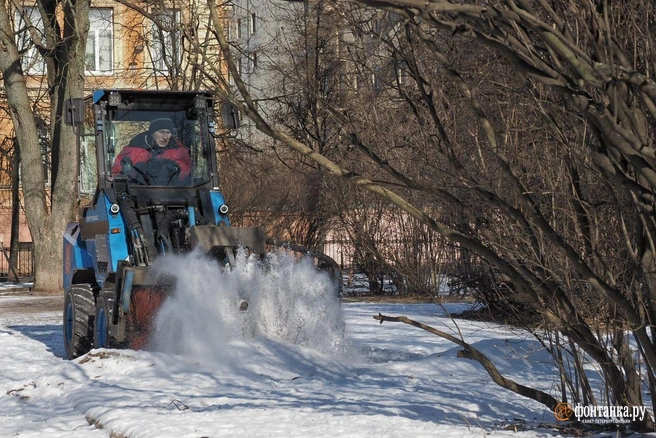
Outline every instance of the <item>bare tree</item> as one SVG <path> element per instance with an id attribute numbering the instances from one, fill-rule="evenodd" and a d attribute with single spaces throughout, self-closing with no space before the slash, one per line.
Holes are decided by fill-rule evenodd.
<path id="1" fill-rule="evenodd" d="M 656 350 L 651 329 L 654 325 L 654 223 L 652 218 L 654 181 L 653 121 L 656 111 L 653 78 L 653 4 L 641 1 L 624 1 L 609 8 L 607 3 L 567 1 L 500 1 L 495 4 L 399 1 L 390 3 L 353 0 L 352 4 L 367 5 L 382 13 L 393 13 L 375 71 L 383 90 L 396 90 L 401 100 L 386 99 L 384 111 L 364 114 L 330 106 L 328 100 L 321 101 L 342 128 L 342 148 L 361 151 L 360 160 L 343 160 L 344 153 L 330 156 L 263 116 L 241 80 L 221 31 L 216 34 L 241 98 L 225 95 L 264 133 L 337 177 L 380 196 L 430 229 L 477 256 L 487 265 L 496 289 L 512 302 L 528 306 L 553 335 L 555 366 L 574 360 L 582 386 L 574 388 L 563 379 L 561 400 L 637 406 L 644 405 L 644 390 L 654 401 Z M 583 360 L 593 360 L 605 380 L 605 389 L 594 395 L 584 380 Z M 408 131 L 387 129 L 399 126 L 389 121 L 403 119 Z M 651 417 L 634 426 L 653 429 Z M 409 82 L 400 75 L 384 72 L 403 71 Z M 333 10 L 349 4 L 336 1 Z M 570 359 L 561 356 L 572 346 Z M 384 134 L 372 135 L 372 125 Z M 222 28 L 213 12 L 214 26 Z M 631 348 L 628 332 L 638 349 Z"/>
<path id="2" fill-rule="evenodd" d="M 0 9 L 0 40 L 2 47 L 0 54 L 0 69 L 16 137 L 20 148 L 22 184 L 27 218 L 33 239 L 39 244 L 35 247 L 35 289 L 57 290 L 61 283 L 61 231 L 74 217 L 76 185 L 76 139 L 71 129 L 65 127 L 62 121 L 65 99 L 83 95 L 84 64 L 86 40 L 89 24 L 88 17 L 89 1 L 76 3 L 36 2 L 36 13 L 19 3 L 5 2 Z M 49 178 L 44 171 L 44 157 L 39 130 L 34 114 L 33 97 L 27 86 L 28 76 L 24 68 L 28 47 L 18 47 L 15 35 L 27 34 L 29 42 L 44 62 L 48 86 L 47 96 L 50 103 L 48 142 L 49 152 L 52 162 Z"/>
<path id="3" fill-rule="evenodd" d="M 272 39 L 265 45 L 251 46 L 246 38 L 235 38 L 230 44 L 241 68 L 242 76 L 248 80 L 247 86 L 253 92 L 261 111 L 270 115 L 271 120 L 316 150 L 330 155 L 339 143 L 339 128 L 322 101 L 329 101 L 331 106 L 339 106 L 340 97 L 338 69 L 341 62 L 334 51 L 336 35 L 330 14 L 316 13 L 324 7 L 320 4 L 299 8 L 286 4 L 278 5 L 268 4 L 273 17 L 261 18 L 258 33 L 260 42 L 265 34 Z M 219 161 L 224 175 L 224 186 L 234 207 L 232 219 L 239 221 L 246 215 L 254 216 L 267 226 L 268 234 L 318 251 L 325 237 L 334 204 L 330 201 L 325 172 L 311 160 L 290 153 L 265 137 L 247 134 L 221 154 Z M 276 26 L 267 26 L 267 20 L 276 22 Z M 294 173 L 291 183 L 286 173 Z M 284 36 L 279 33 L 281 28 L 286 29 Z"/>

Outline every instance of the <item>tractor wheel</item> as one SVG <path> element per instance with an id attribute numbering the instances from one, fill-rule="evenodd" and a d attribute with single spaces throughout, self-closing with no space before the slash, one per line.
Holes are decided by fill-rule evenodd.
<path id="1" fill-rule="evenodd" d="M 63 321 L 64 343 L 66 354 L 69 359 L 73 359 L 87 353 L 93 348 L 93 324 L 95 307 L 94 288 L 91 284 L 78 284 L 72 286 L 66 293 L 65 297 Z"/>
<path id="2" fill-rule="evenodd" d="M 113 339 L 110 335 L 109 328 L 112 320 L 114 299 L 102 293 L 96 304 L 94 336 L 94 348 L 115 348 L 115 343 Z"/>

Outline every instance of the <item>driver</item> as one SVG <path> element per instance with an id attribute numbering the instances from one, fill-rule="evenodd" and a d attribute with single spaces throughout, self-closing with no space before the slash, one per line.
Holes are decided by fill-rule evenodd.
<path id="1" fill-rule="evenodd" d="M 144 185 L 179 186 L 188 184 L 191 171 L 191 159 L 188 149 L 174 137 L 175 125 L 170 118 L 159 118 L 151 121 L 147 132 L 138 135 L 131 140 L 129 145 L 125 146 L 118 155 L 112 168 L 112 175 L 120 173 L 127 175 L 131 182 Z"/>

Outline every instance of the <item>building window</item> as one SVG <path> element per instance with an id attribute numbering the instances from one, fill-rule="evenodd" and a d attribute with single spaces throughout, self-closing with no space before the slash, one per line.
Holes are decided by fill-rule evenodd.
<path id="1" fill-rule="evenodd" d="M 232 21 L 235 15 L 234 10 L 234 5 L 226 5 L 224 11 L 225 9 L 224 19 L 226 19 L 222 21 L 222 28 L 224 32 L 226 38 L 228 42 L 232 41 L 234 37 L 233 23 Z"/>
<path id="2" fill-rule="evenodd" d="M 250 34 L 254 34 L 256 31 L 256 15 L 255 13 L 251 13 L 250 16 L 249 24 L 249 28 Z"/>
<path id="3" fill-rule="evenodd" d="M 383 86 L 382 69 L 378 66 L 374 66 L 373 71 L 371 75 L 372 85 L 373 90 L 377 92 L 383 91 L 382 90 Z"/>
<path id="4" fill-rule="evenodd" d="M 29 26 L 33 26 L 40 38 L 45 42 L 44 27 L 40 13 L 36 7 L 23 7 L 23 16 L 16 10 L 15 17 L 16 27 L 17 31 L 16 36 L 17 47 L 22 54 L 21 61 L 22 68 L 25 73 L 34 74 L 44 74 L 45 70 L 45 62 L 35 46 L 29 31 Z"/>
<path id="5" fill-rule="evenodd" d="M 156 14 L 156 21 L 153 23 L 151 35 L 151 56 L 154 70 L 167 72 L 179 64 L 181 60 L 180 39 L 180 34 L 178 28 L 180 21 L 180 15 L 179 11 L 173 10 L 166 10 Z"/>
<path id="6" fill-rule="evenodd" d="M 240 39 L 242 36 L 241 27 L 242 29 L 241 23 L 241 19 L 237 19 L 236 22 L 236 35 L 237 39 Z"/>
<path id="7" fill-rule="evenodd" d="M 402 62 L 397 62 L 396 66 L 396 70 L 397 82 L 400 85 L 404 85 L 408 84 L 409 80 L 409 74 L 408 67 L 407 63 L 400 61 Z"/>
<path id="8" fill-rule="evenodd" d="M 375 18 L 373 21 L 373 34 L 376 35 L 380 35 L 383 30 L 383 20 L 380 18 Z"/>
<path id="9" fill-rule="evenodd" d="M 354 90 L 362 90 L 365 82 L 363 78 L 359 72 L 355 72 L 352 77 L 352 82 Z"/>
<path id="10" fill-rule="evenodd" d="M 89 15 L 90 27 L 87 41 L 86 54 L 86 70 L 90 73 L 99 73 L 104 74 L 111 73 L 113 69 L 113 34 L 112 30 L 113 16 L 113 10 L 110 8 L 90 8 Z"/>

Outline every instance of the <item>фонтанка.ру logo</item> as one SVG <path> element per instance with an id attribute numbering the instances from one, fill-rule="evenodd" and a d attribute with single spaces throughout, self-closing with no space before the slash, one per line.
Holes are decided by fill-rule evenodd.
<path id="1" fill-rule="evenodd" d="M 636 421 L 643 421 L 647 412 L 647 407 L 643 406 L 617 406 L 611 405 L 603 406 L 588 406 L 579 404 L 571 405 L 565 402 L 560 402 L 553 411 L 557 421 L 570 421 L 577 420 L 582 423 L 599 424 L 627 424 Z"/>

